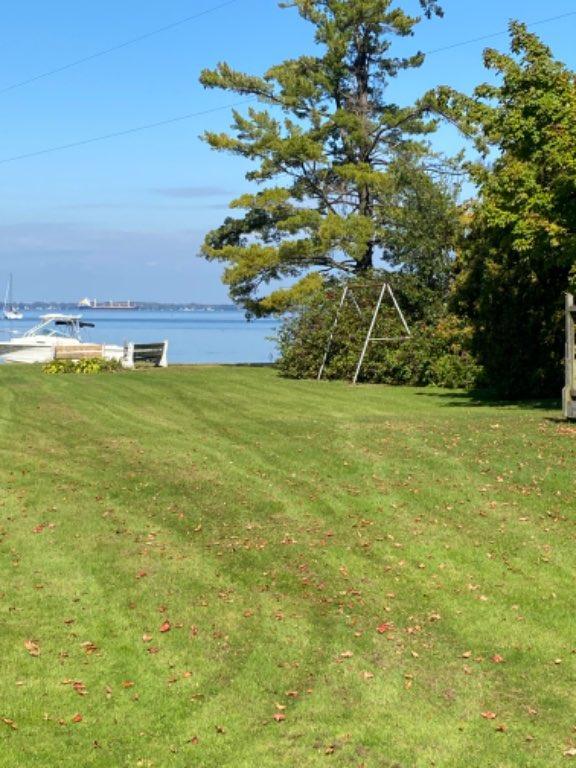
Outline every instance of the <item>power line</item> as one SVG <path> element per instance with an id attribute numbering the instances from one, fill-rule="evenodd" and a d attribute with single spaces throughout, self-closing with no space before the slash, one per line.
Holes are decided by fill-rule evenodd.
<path id="1" fill-rule="evenodd" d="M 251 98 L 237 102 L 197 112 L 182 115 L 168 119 L 138 126 L 123 130 L 69 143 L 11 157 L 0 160 L 0 165 L 9 163 L 24 159 L 53 153 L 110 139 L 124 136 L 159 127 L 179 122 L 244 105 L 255 100 Z"/>
<path id="2" fill-rule="evenodd" d="M 0 165 L 56 152 L 127 135 L 179 122 L 253 102 L 253 98 L 230 104 L 198 112 L 183 115 L 168 119 L 94 137 L 87 139 L 10 157 L 0 160 Z M 8 90 L 68 68 L 126 46 L 145 38 L 162 32 L 173 27 L 231 4 L 239 0 L 228 0 L 223 3 L 206 10 L 201 13 L 133 39 L 117 46 L 77 61 L 65 66 L 3 90 Z M 429 51 L 425 55 L 430 55 L 507 34 L 506 30 L 463 41 Z M 526 26 L 531 27 L 570 17 L 576 16 L 575 11 L 532 22 Z M 0 94 L 5 91 L 0 90 Z"/>
<path id="3" fill-rule="evenodd" d="M 493 33 L 448 45 L 443 47 L 427 51 L 425 55 L 430 55 L 468 45 L 508 34 L 508 30 L 505 30 Z M 529 28 L 559 20 L 569 17 L 576 16 L 576 10 L 559 15 L 539 20 L 526 25 Z"/>
<path id="4" fill-rule="evenodd" d="M 240 0 L 226 0 L 201 12 L 194 14 L 130 39 L 118 44 L 73 61 L 66 64 L 21 81 L 9 85 L 0 89 L 1 94 L 17 89 L 99 58 L 135 44 L 142 41 L 161 34 L 217 11 L 239 1 Z"/>

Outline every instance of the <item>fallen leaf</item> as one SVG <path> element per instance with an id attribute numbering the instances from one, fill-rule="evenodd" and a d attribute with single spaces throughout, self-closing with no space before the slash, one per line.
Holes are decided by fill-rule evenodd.
<path id="1" fill-rule="evenodd" d="M 502 732 L 503 733 L 507 732 L 508 728 L 505 724 L 499 724 L 496 728 L 495 730 L 498 732 Z"/>
<path id="2" fill-rule="evenodd" d="M 83 716 L 79 713 L 78 713 L 74 715 L 71 720 L 72 723 L 79 723 L 83 721 Z"/>
<path id="3" fill-rule="evenodd" d="M 273 719 L 277 722 L 280 722 L 285 720 L 286 719 L 286 715 L 282 713 L 276 713 L 273 715 Z"/>
<path id="4" fill-rule="evenodd" d="M 492 720 L 496 718 L 497 716 L 494 712 L 490 711 L 486 711 L 481 713 L 481 715 L 483 718 Z"/>
<path id="5" fill-rule="evenodd" d="M 149 654 L 155 654 L 159 653 L 159 648 L 154 646 L 152 646 L 146 649 Z"/>
<path id="6" fill-rule="evenodd" d="M 31 656 L 36 657 L 40 656 L 40 647 L 38 643 L 34 641 L 30 640 L 26 640 L 24 644 L 26 649 Z"/>
<path id="7" fill-rule="evenodd" d="M 91 655 L 97 652 L 98 651 L 98 647 L 93 643 L 89 641 L 82 643 L 82 647 L 84 651 L 87 655 Z"/>
<path id="8" fill-rule="evenodd" d="M 161 626 L 159 632 L 164 633 L 169 632 L 171 629 L 171 624 L 169 621 L 165 621 Z"/>
<path id="9" fill-rule="evenodd" d="M 392 630 L 393 628 L 393 624 L 384 622 L 378 626 L 377 625 L 376 631 L 380 634 L 384 634 Z"/>
<path id="10" fill-rule="evenodd" d="M 194 736 L 188 740 L 188 744 L 189 743 L 193 745 L 197 745 L 199 742 L 199 738 L 196 736 Z"/>
<path id="11" fill-rule="evenodd" d="M 341 653 L 340 652 L 340 657 L 344 659 L 351 658 L 352 658 L 354 654 L 350 651 L 345 651 Z"/>
<path id="12" fill-rule="evenodd" d="M 500 655 L 499 654 L 495 654 L 492 658 L 492 662 L 497 664 L 502 663 L 504 662 L 504 658 Z"/>
<path id="13" fill-rule="evenodd" d="M 143 634 L 142 639 L 143 642 L 146 643 L 150 642 L 153 638 L 152 635 L 148 634 Z"/>
<path id="14" fill-rule="evenodd" d="M 9 726 L 12 730 L 17 730 L 17 726 L 15 722 L 11 719 L 10 718 L 2 717 L 2 722 Z"/>
<path id="15" fill-rule="evenodd" d="M 572 747 L 564 751 L 564 756 L 569 757 L 576 757 L 576 748 Z"/>
<path id="16" fill-rule="evenodd" d="M 126 689 L 133 687 L 135 684 L 134 682 L 129 680 L 126 680 L 122 682 L 122 687 Z"/>

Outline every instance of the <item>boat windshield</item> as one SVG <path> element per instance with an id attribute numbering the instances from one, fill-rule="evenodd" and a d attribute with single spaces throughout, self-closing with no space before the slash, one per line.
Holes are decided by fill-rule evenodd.
<path id="1" fill-rule="evenodd" d="M 81 316 L 65 315 L 45 315 L 40 318 L 41 322 L 29 329 L 24 335 L 26 337 L 38 336 L 39 335 L 44 336 L 70 338 L 80 339 L 80 328 L 88 326 L 93 327 L 93 324 L 81 322 Z"/>

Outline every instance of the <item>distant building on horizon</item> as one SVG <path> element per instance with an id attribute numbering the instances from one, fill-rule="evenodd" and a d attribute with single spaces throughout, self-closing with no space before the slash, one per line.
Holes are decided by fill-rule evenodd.
<path id="1" fill-rule="evenodd" d="M 117 310 L 130 310 L 137 309 L 137 305 L 131 300 L 125 301 L 112 301 L 100 302 L 95 299 L 83 298 L 78 303 L 78 308 L 85 309 Z"/>

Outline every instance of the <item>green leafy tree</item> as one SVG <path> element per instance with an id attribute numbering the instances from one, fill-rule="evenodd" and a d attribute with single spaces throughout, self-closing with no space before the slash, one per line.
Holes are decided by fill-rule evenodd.
<path id="1" fill-rule="evenodd" d="M 227 263 L 224 278 L 233 299 L 253 314 L 279 313 L 302 302 L 322 284 L 325 275 L 351 275 L 369 272 L 380 259 L 423 275 L 426 282 L 433 282 L 440 266 L 445 272 L 456 218 L 453 189 L 435 184 L 434 173 L 439 160 L 431 155 L 426 136 L 436 129 L 436 122 L 426 117 L 422 106 L 402 107 L 386 100 L 386 85 L 403 70 L 422 66 L 423 53 L 404 58 L 394 56 L 390 50 L 395 36 L 409 37 L 420 19 L 407 14 L 390 0 L 294 0 L 283 5 L 296 8 L 302 17 L 314 25 L 319 54 L 302 56 L 272 67 L 261 77 L 241 73 L 221 62 L 215 70 L 204 70 L 200 80 L 207 88 L 217 88 L 254 98 L 265 107 L 249 107 L 246 116 L 235 110 L 233 133 L 205 133 L 205 140 L 215 149 L 238 155 L 255 163 L 247 178 L 262 188 L 233 201 L 231 207 L 243 212 L 239 218 L 229 217 L 206 237 L 202 252 L 207 259 Z M 418 0 L 425 17 L 443 14 L 436 0 Z M 273 288 L 278 279 L 290 287 Z M 429 202 L 439 217 L 426 212 Z M 428 258 L 428 266 L 420 270 L 418 265 Z"/>
<path id="2" fill-rule="evenodd" d="M 563 347 L 563 292 L 568 289 L 576 262 L 576 76 L 553 57 L 551 51 L 521 23 L 511 23 L 511 55 L 491 50 L 485 51 L 485 65 L 499 77 L 499 85 L 481 85 L 470 98 L 443 88 L 434 95 L 434 107 L 470 135 L 488 162 L 471 166 L 471 173 L 479 192 L 477 201 L 472 205 L 468 229 L 458 262 L 456 305 L 473 323 L 475 348 L 490 383 L 506 397 L 557 395 L 561 386 Z"/>

